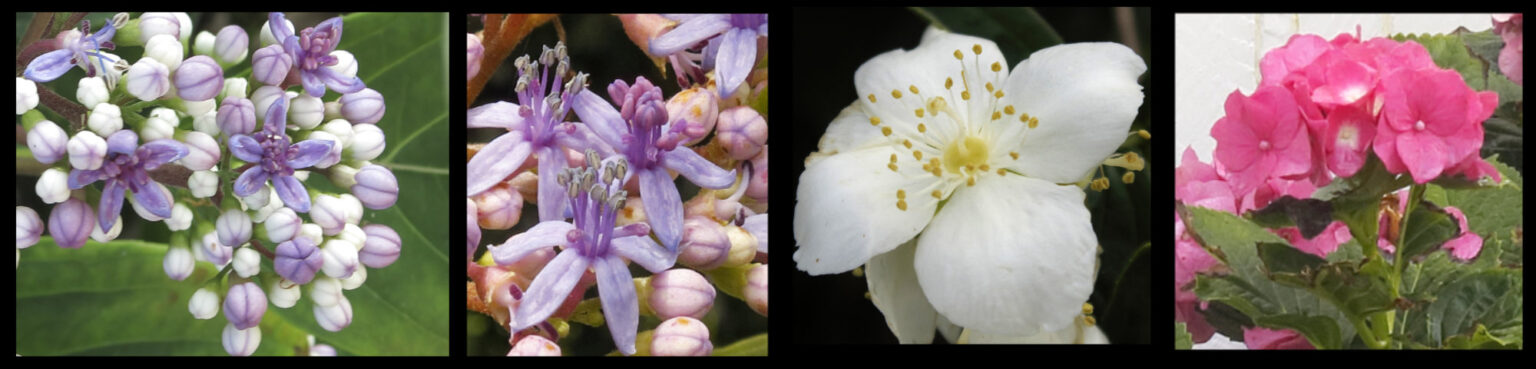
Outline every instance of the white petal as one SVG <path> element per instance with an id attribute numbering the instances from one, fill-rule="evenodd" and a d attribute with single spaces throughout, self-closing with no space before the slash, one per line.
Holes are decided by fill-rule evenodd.
<path id="1" fill-rule="evenodd" d="M 916 241 L 910 241 L 889 252 L 873 256 L 866 265 L 865 273 L 871 298 L 875 305 L 884 315 L 888 325 L 902 344 L 927 344 L 932 342 L 938 316 L 918 283 L 913 263 L 916 246 Z"/>
<path id="2" fill-rule="evenodd" d="M 827 156 L 887 143 L 878 126 L 871 125 L 867 114 L 865 114 L 861 105 L 856 102 L 841 111 L 837 117 L 831 122 L 818 144 L 818 151 L 810 155 L 806 160 L 807 166 Z"/>
<path id="3" fill-rule="evenodd" d="M 938 184 L 938 179 L 907 159 L 899 167 L 900 172 L 894 172 L 888 168 L 892 155 L 903 156 L 888 146 L 878 146 L 831 156 L 811 164 L 800 177 L 794 221 L 795 238 L 799 247 L 794 255 L 798 268 L 814 275 L 846 272 L 866 262 L 871 256 L 886 252 L 911 239 L 927 225 L 937 206 L 937 200 L 928 194 Z M 898 208 L 898 190 L 905 191 L 906 211 Z"/>
<path id="4" fill-rule="evenodd" d="M 953 136 L 954 122 L 950 115 L 939 112 L 927 112 L 921 117 L 916 116 L 916 109 L 929 107 L 929 101 L 942 96 L 961 122 L 981 123 L 989 120 L 991 93 L 984 88 L 989 81 L 996 88 L 1002 88 L 1003 80 L 1008 74 L 1006 61 L 995 43 L 985 39 L 942 31 L 930 28 L 917 48 L 910 50 L 895 50 L 878 55 L 861 65 L 854 78 L 860 104 L 864 106 L 867 113 L 880 118 L 900 131 L 905 127 L 914 127 L 919 123 L 926 123 L 941 137 Z M 992 63 L 998 63 L 999 71 L 994 72 L 991 68 Z M 965 99 L 961 94 L 969 90 L 970 99 Z M 916 87 L 920 93 L 912 94 L 911 87 Z M 946 88 L 946 80 L 953 81 L 952 85 Z"/>
<path id="5" fill-rule="evenodd" d="M 998 334 L 1021 336 L 1060 329 L 1070 324 L 1092 291 L 1096 240 L 1082 190 L 1074 186 L 1060 186 L 1036 179 L 1016 175 L 978 181 L 974 187 L 962 187 L 953 194 L 946 205 L 919 239 L 915 262 L 919 282 L 937 311 L 957 325 Z"/>
<path id="6" fill-rule="evenodd" d="M 964 343 L 971 344 L 1109 344 L 1108 339 L 1098 326 L 1087 326 L 1079 322 L 1057 331 L 1043 332 L 1029 336 L 1012 336 L 995 334 L 974 330 L 968 330 L 964 336 Z"/>
<path id="7" fill-rule="evenodd" d="M 1027 114 L 1039 120 L 1037 128 L 1029 129 L 1015 117 L 1006 118 L 1012 130 L 1002 135 L 1008 141 L 1018 142 L 1017 146 L 1005 143 L 997 145 L 996 151 L 1004 153 L 1014 149 L 1021 155 L 1015 166 L 1026 176 L 1061 183 L 1075 182 L 1109 155 L 1123 142 L 1143 100 L 1143 95 L 1136 79 L 1148 69 L 1141 58 L 1125 46 L 1113 43 L 1078 43 L 1055 46 L 1036 52 L 1016 67 L 1006 83 L 1003 105 L 1014 105 L 1020 114 Z M 1024 130 L 1021 140 L 1017 139 L 1019 130 Z"/>

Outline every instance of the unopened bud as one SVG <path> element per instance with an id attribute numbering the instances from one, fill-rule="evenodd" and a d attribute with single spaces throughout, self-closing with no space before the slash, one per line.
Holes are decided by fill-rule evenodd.
<path id="1" fill-rule="evenodd" d="M 676 317 L 663 322 L 655 330 L 650 348 L 652 356 L 708 356 L 713 351 L 713 346 L 709 338 L 709 332 L 707 326 L 694 318 L 686 317 Z"/>
<path id="2" fill-rule="evenodd" d="M 155 108 L 145 122 L 139 132 L 139 136 L 142 141 L 146 143 L 156 140 L 172 138 L 179 120 L 175 111 L 164 108 Z"/>
<path id="3" fill-rule="evenodd" d="M 190 229 L 194 215 L 190 207 L 182 203 L 178 202 L 173 205 L 172 210 L 172 217 L 165 219 L 165 223 L 172 232 Z"/>
<path id="4" fill-rule="evenodd" d="M 224 211 L 217 221 L 216 226 L 218 238 L 220 244 L 233 247 L 243 245 L 249 241 L 251 236 L 251 221 L 249 215 L 238 209 L 233 208 Z"/>
<path id="5" fill-rule="evenodd" d="M 342 296 L 335 305 L 325 306 L 318 304 L 313 305 L 313 310 L 316 321 L 323 329 L 333 332 L 338 332 L 349 326 L 352 321 L 353 314 L 352 307 L 348 299 Z"/>
<path id="6" fill-rule="evenodd" d="M 21 249 L 29 247 L 37 243 L 39 240 L 44 228 L 44 224 L 39 216 L 33 209 L 23 206 L 16 206 L 16 232 L 17 248 Z"/>
<path id="7" fill-rule="evenodd" d="M 648 305 L 658 318 L 665 320 L 677 317 L 701 318 L 708 313 L 712 306 L 716 293 L 715 289 L 705 277 L 693 270 L 684 268 L 677 268 L 653 275 L 650 280 L 651 291 L 647 299 Z"/>
<path id="8" fill-rule="evenodd" d="M 753 266 L 747 273 L 747 284 L 743 290 L 742 294 L 749 307 L 756 312 L 764 316 L 768 316 L 768 266 L 763 264 Z"/>
<path id="9" fill-rule="evenodd" d="M 272 305 L 285 309 L 293 307 L 301 297 L 301 289 L 300 284 L 294 282 L 283 278 L 277 278 L 268 283 L 267 296 Z"/>
<path id="10" fill-rule="evenodd" d="M 206 288 L 200 288 L 190 297 L 188 308 L 190 313 L 195 319 L 204 320 L 210 319 L 217 315 L 219 311 L 220 301 L 219 296 L 214 292 Z"/>
<path id="11" fill-rule="evenodd" d="M 194 198 L 207 198 L 213 196 L 216 192 L 218 188 L 218 175 L 213 171 L 207 170 L 205 171 L 196 171 L 191 174 L 188 179 L 188 187 Z"/>
<path id="12" fill-rule="evenodd" d="M 274 263 L 274 269 L 281 277 L 299 284 L 305 284 L 314 279 L 316 271 L 320 270 L 324 264 L 324 256 L 316 246 L 307 238 L 299 237 L 289 241 L 283 242 L 277 247 Z"/>
<path id="13" fill-rule="evenodd" d="M 274 86 L 281 85 L 288 75 L 293 63 L 291 58 L 279 45 L 271 45 L 259 49 L 254 52 L 252 58 L 252 71 L 251 78 L 257 82 L 267 86 Z"/>
<path id="14" fill-rule="evenodd" d="M 17 115 L 21 115 L 35 108 L 39 104 L 40 100 L 37 90 L 36 83 L 23 77 L 17 77 L 17 102 L 16 107 Z"/>
<path id="15" fill-rule="evenodd" d="M 349 80 L 355 78 L 359 67 L 355 56 L 349 52 L 344 50 L 333 50 L 329 55 L 335 58 L 335 63 L 327 67 L 345 80 Z"/>
<path id="16" fill-rule="evenodd" d="M 33 126 L 31 130 L 27 132 L 27 146 L 32 152 L 34 159 L 44 164 L 51 164 L 63 158 L 68 154 L 67 149 L 69 138 L 66 132 L 52 122 L 44 120 Z"/>
<path id="17" fill-rule="evenodd" d="M 211 169 L 217 164 L 221 157 L 221 148 L 217 140 L 208 134 L 201 132 L 194 131 L 183 134 L 183 142 L 188 149 L 188 154 L 180 159 L 180 163 L 189 170 L 198 171 L 205 171 Z"/>
<path id="18" fill-rule="evenodd" d="M 78 170 L 95 170 L 101 167 L 105 158 L 107 147 L 106 141 L 95 133 L 88 131 L 81 131 L 72 137 L 67 144 L 71 167 Z"/>
<path id="19" fill-rule="evenodd" d="M 108 230 L 104 230 L 100 227 L 100 223 L 97 223 L 95 227 L 93 227 L 90 238 L 98 242 L 105 243 L 116 239 L 121 233 L 123 222 L 118 221 L 113 223 L 113 226 Z"/>
<path id="20" fill-rule="evenodd" d="M 91 232 L 95 227 L 97 217 L 87 203 L 77 198 L 71 198 L 53 207 L 48 223 L 49 234 L 61 248 L 79 248 L 83 246 Z"/>
<path id="21" fill-rule="evenodd" d="M 293 98 L 289 105 L 288 112 L 288 124 L 292 125 L 296 125 L 303 129 L 313 129 L 321 123 L 324 117 L 324 103 L 320 98 L 301 93 L 300 96 Z M 341 140 L 340 143 L 345 143 L 345 140 Z"/>
<path id="22" fill-rule="evenodd" d="M 121 108 L 116 105 L 110 104 L 98 104 L 90 113 L 88 119 L 88 126 L 90 130 L 101 136 L 106 137 L 111 135 L 122 129 L 123 123 Z"/>
<path id="23" fill-rule="evenodd" d="M 502 230 L 509 229 L 519 223 L 522 210 L 523 200 L 521 194 L 504 184 L 498 184 L 490 189 L 471 197 L 475 204 L 475 208 L 478 212 L 477 217 L 478 224 L 482 228 L 494 230 Z"/>
<path id="24" fill-rule="evenodd" d="M 255 130 L 256 122 L 256 111 L 252 101 L 244 98 L 226 98 L 217 111 L 216 119 L 219 129 L 226 135 L 232 136 L 238 134 L 250 134 Z"/>
<path id="25" fill-rule="evenodd" d="M 350 157 L 354 160 L 372 160 L 378 157 L 383 152 L 386 147 L 385 134 L 376 126 L 372 124 L 359 124 L 351 126 L 352 132 L 351 139 L 345 150 L 350 153 Z"/>
<path id="26" fill-rule="evenodd" d="M 725 230 L 717 223 L 707 218 L 696 216 L 685 218 L 682 241 L 679 245 L 678 262 L 690 267 L 701 270 L 710 270 L 725 264 L 731 253 L 732 243 Z"/>
<path id="27" fill-rule="evenodd" d="M 87 108 L 92 108 L 98 104 L 107 102 L 109 98 L 109 91 L 102 76 L 96 76 L 94 77 L 87 77 L 80 79 L 76 92 L 77 101 L 83 106 Z M 17 82 L 23 81 L 31 82 L 23 79 Z M 35 98 L 32 106 L 36 104 Z"/>
<path id="28" fill-rule="evenodd" d="M 261 339 L 261 332 L 259 327 L 252 327 L 242 330 L 237 328 L 232 324 L 228 324 L 224 329 L 222 335 L 223 341 L 223 345 L 227 353 L 233 356 L 249 356 L 254 353 L 259 346 Z"/>
<path id="29" fill-rule="evenodd" d="M 343 95 L 340 100 L 342 114 L 348 121 L 359 124 L 366 123 L 372 124 L 380 121 L 385 112 L 385 101 L 381 94 L 370 88 L 366 88 L 359 91 Z"/>
<path id="30" fill-rule="evenodd" d="M 264 292 L 255 282 L 245 282 L 230 286 L 223 305 L 224 313 L 228 321 L 238 329 L 245 329 L 257 327 L 266 311 L 267 307 L 267 300 Z"/>
<path id="31" fill-rule="evenodd" d="M 175 14 L 166 12 L 146 12 L 140 15 L 138 26 L 139 30 L 139 43 L 146 43 L 156 35 L 169 35 L 176 39 L 180 39 L 181 32 L 183 29 L 182 25 Z M 190 31 L 190 27 L 186 28 Z"/>
<path id="32" fill-rule="evenodd" d="M 247 34 L 241 27 L 234 25 L 230 25 L 221 29 L 214 44 L 212 57 L 213 55 L 221 65 L 228 66 L 232 66 L 241 62 L 246 56 L 248 49 L 249 38 Z"/>
<path id="33" fill-rule="evenodd" d="M 369 267 L 376 268 L 384 268 L 395 262 L 399 257 L 402 247 L 400 236 L 391 228 L 382 224 L 371 224 L 362 227 L 367 236 L 359 255 L 360 262 Z"/>
<path id="34" fill-rule="evenodd" d="M 527 335 L 518 341 L 509 352 L 506 356 L 517 356 L 534 357 L 539 356 L 556 357 L 561 356 L 561 350 L 559 346 L 555 344 L 547 338 L 539 335 Z"/>
<path id="35" fill-rule="evenodd" d="M 169 70 L 176 70 L 185 59 L 183 44 L 176 37 L 169 35 L 158 35 L 152 38 L 145 44 L 144 51 L 144 57 L 151 58 L 161 63 Z"/>
<path id="36" fill-rule="evenodd" d="M 185 100 L 205 100 L 215 98 L 223 89 L 224 78 L 222 69 L 211 57 L 200 55 L 186 59 L 176 70 L 175 79 L 178 95 Z"/>
<path id="37" fill-rule="evenodd" d="M 261 255 L 256 251 L 248 247 L 242 247 L 235 251 L 232 261 L 234 271 L 240 276 L 246 278 L 256 275 L 260 272 Z"/>
<path id="38" fill-rule="evenodd" d="M 171 86 L 170 74 L 171 70 L 162 63 L 152 58 L 141 58 L 128 70 L 126 83 L 129 93 L 142 101 L 152 101 L 166 95 Z"/>
<path id="39" fill-rule="evenodd" d="M 332 239 L 325 242 L 324 246 L 322 247 L 323 259 L 322 271 L 328 276 L 339 279 L 349 277 L 357 269 L 358 263 L 358 251 L 356 246 L 346 241 L 336 239 Z"/>

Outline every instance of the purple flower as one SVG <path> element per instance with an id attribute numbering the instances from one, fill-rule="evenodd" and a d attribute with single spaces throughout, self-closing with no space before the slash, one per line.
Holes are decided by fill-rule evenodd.
<path id="1" fill-rule="evenodd" d="M 104 49 L 115 49 L 114 45 L 111 41 L 116 31 L 112 23 L 108 22 L 94 34 L 90 34 L 90 25 L 88 20 L 83 22 L 80 31 L 71 30 L 60 33 L 57 39 L 60 45 L 60 49 L 43 54 L 32 60 L 24 72 L 26 78 L 38 82 L 48 82 L 58 78 L 64 74 L 73 66 L 78 65 L 85 71 L 87 77 L 95 76 L 98 70 L 106 70 L 105 62 L 116 62 L 99 50 Z M 98 65 L 89 65 L 90 56 L 98 57 Z"/>
<path id="2" fill-rule="evenodd" d="M 232 154 L 243 161 L 259 165 L 250 168 L 240 175 L 233 186 L 235 194 L 242 197 L 249 196 L 259 190 L 270 180 L 283 202 L 290 208 L 298 212 L 308 212 L 310 208 L 309 196 L 301 182 L 293 176 L 294 170 L 310 167 L 325 157 L 331 150 L 335 142 L 324 140 L 307 140 L 293 144 L 285 131 L 287 103 L 285 99 L 277 99 L 269 108 L 267 115 L 268 120 L 258 136 L 239 134 L 231 136 L 229 142 Z"/>
<path id="3" fill-rule="evenodd" d="M 665 16 L 681 23 L 677 27 L 651 41 L 649 47 L 651 55 L 661 56 L 666 55 L 673 56 L 675 66 L 679 54 L 703 44 L 702 59 L 704 70 L 715 69 L 720 86 L 719 93 L 722 97 L 728 95 L 744 82 L 754 65 L 757 55 L 757 37 L 767 37 L 768 30 L 767 14 L 686 14 Z M 683 73 L 680 67 L 678 73 Z"/>
<path id="4" fill-rule="evenodd" d="M 608 87 L 610 96 L 623 110 L 617 111 L 603 99 L 590 91 L 583 91 L 574 103 L 576 112 L 598 136 L 626 158 L 639 176 L 640 191 L 647 216 L 658 237 L 669 250 L 675 251 L 681 236 L 683 224 L 683 212 L 679 193 L 667 169 L 675 171 L 701 187 L 719 189 L 730 186 L 735 180 L 735 172 L 721 169 L 688 148 L 680 146 L 679 142 L 687 138 L 683 131 L 685 124 L 669 124 L 661 90 L 642 77 L 638 77 L 633 87 L 621 80 L 616 81 Z M 544 186 L 541 182 L 541 200 Z"/>
<path id="5" fill-rule="evenodd" d="M 558 220 L 541 222 L 524 233 L 511 237 L 505 245 L 491 247 L 490 251 L 498 265 L 509 265 L 532 253 L 557 245 L 566 245 L 564 249 L 540 271 L 521 300 L 510 325 L 515 332 L 544 321 L 560 306 L 590 266 L 595 272 L 603 310 L 610 332 L 619 350 L 627 355 L 634 353 L 639 310 L 638 299 L 631 275 L 623 259 L 627 258 L 654 273 L 665 271 L 674 264 L 676 255 L 657 245 L 647 237 L 650 228 L 642 222 L 615 228 L 614 222 L 628 194 L 621 187 L 627 176 L 627 165 L 622 157 L 613 157 L 605 161 L 599 171 L 596 152 L 589 150 L 587 154 L 588 167 L 567 169 L 556 176 L 561 189 L 565 191 L 574 216 L 574 224 Z"/>
<path id="6" fill-rule="evenodd" d="M 324 95 L 327 87 L 343 94 L 356 92 L 366 87 L 361 78 L 345 76 L 326 67 L 337 64 L 337 58 L 331 55 L 342 36 L 342 18 L 334 17 L 322 22 L 316 27 L 306 28 L 297 34 L 287 24 L 282 12 L 269 13 L 269 22 L 274 38 L 282 44 L 283 48 L 293 61 L 293 67 L 297 70 L 302 84 L 309 95 L 319 97 Z"/>
<path id="7" fill-rule="evenodd" d="M 485 191 L 509 177 L 520 167 L 531 153 L 539 157 L 539 173 L 558 173 L 567 167 L 564 147 L 579 150 L 592 149 L 605 153 L 609 151 L 606 147 L 594 146 L 595 140 L 589 140 L 590 130 L 584 124 L 562 123 L 572 106 L 572 100 L 586 88 L 587 75 L 579 72 L 569 81 L 562 80 L 569 69 L 570 62 L 563 43 L 558 43 L 554 49 L 546 47 L 538 60 L 534 61 L 525 55 L 516 60 L 519 76 L 516 88 L 518 103 L 496 102 L 471 109 L 468 113 L 468 128 L 501 128 L 510 131 L 493 140 L 480 150 L 468 163 L 467 195 L 473 196 Z M 565 204 L 553 175 L 539 177 L 539 212 L 541 221 L 562 220 Z"/>
<path id="8" fill-rule="evenodd" d="M 92 170 L 76 169 L 71 171 L 68 181 L 70 189 L 79 189 L 97 181 L 105 181 L 98 209 L 98 221 L 103 229 L 110 229 L 115 223 L 122 208 L 125 190 L 131 190 L 136 201 L 152 214 L 165 218 L 171 217 L 172 199 L 153 185 L 147 173 L 166 163 L 179 159 L 188 153 L 188 149 L 181 143 L 171 139 L 161 139 L 138 145 L 138 136 L 131 130 L 120 130 L 108 137 L 106 158 L 100 168 Z"/>
<path id="9" fill-rule="evenodd" d="M 309 238 L 303 237 L 295 237 L 278 245 L 274 262 L 274 268 L 282 277 L 299 284 L 306 284 L 313 280 L 316 272 L 323 267 L 323 255 Z"/>

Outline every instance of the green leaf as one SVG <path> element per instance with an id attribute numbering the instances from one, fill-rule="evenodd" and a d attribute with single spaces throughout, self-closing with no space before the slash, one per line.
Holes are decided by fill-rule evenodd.
<path id="1" fill-rule="evenodd" d="M 1298 199 L 1289 195 L 1285 195 L 1261 209 L 1248 213 L 1255 222 L 1267 227 L 1276 228 L 1294 225 L 1299 229 L 1303 237 L 1310 239 L 1321 233 L 1332 221 L 1332 205 L 1326 201 L 1314 199 Z"/>
<path id="2" fill-rule="evenodd" d="M 738 341 L 729 345 L 717 349 L 713 351 L 712 356 L 764 356 L 768 355 L 768 333 L 762 333 Z"/>
<path id="3" fill-rule="evenodd" d="M 1518 324 L 1523 313 L 1521 309 L 1522 303 L 1518 279 L 1519 271 L 1490 270 L 1467 275 L 1448 284 L 1440 290 L 1439 296 L 1423 310 L 1422 319 L 1410 319 L 1404 333 L 1419 338 L 1423 341 L 1437 344 L 1452 336 L 1473 333 L 1476 326 L 1480 324 L 1500 328 L 1508 328 Z"/>
<path id="4" fill-rule="evenodd" d="M 1404 259 L 1409 260 L 1424 254 L 1438 250 L 1445 242 L 1458 234 L 1458 226 L 1452 219 L 1448 213 L 1428 202 L 1421 202 L 1407 218 L 1403 227 L 1403 237 L 1400 243 Z"/>
<path id="5" fill-rule="evenodd" d="M 1192 349 L 1192 335 L 1187 331 L 1185 323 L 1179 322 L 1175 322 L 1175 349 L 1184 350 Z"/>
<path id="6" fill-rule="evenodd" d="M 1460 335 L 1448 338 L 1444 347 L 1454 349 L 1520 349 L 1519 345 L 1513 342 L 1507 342 L 1491 335 L 1485 326 L 1478 324 L 1474 333 L 1466 335 Z"/>
<path id="7" fill-rule="evenodd" d="M 199 262 L 191 275 L 183 281 L 172 281 L 165 275 L 162 265 L 167 245 L 137 241 L 89 242 L 80 249 L 61 249 L 47 236 L 37 244 L 22 251 L 21 265 L 16 272 L 16 353 L 26 356 L 82 355 L 227 355 L 222 346 L 222 331 L 227 322 L 222 314 L 208 320 L 193 319 L 187 309 L 190 296 L 206 281 L 218 273 L 211 264 Z M 255 355 L 292 355 L 308 347 L 303 335 L 275 334 L 269 332 L 286 332 L 293 329 L 270 308 L 262 320 L 263 340 Z"/>
<path id="8" fill-rule="evenodd" d="M 368 279 L 362 287 L 345 293 L 354 308 L 354 323 L 340 332 L 325 332 L 315 321 L 310 299 L 303 299 L 292 309 L 279 309 L 285 318 L 339 350 L 358 355 L 446 355 L 450 352 L 448 268 L 452 248 L 449 242 L 449 178 L 448 69 L 447 14 L 438 13 L 354 13 L 343 18 L 347 31 L 338 48 L 354 53 L 360 65 L 358 75 L 371 88 L 383 95 L 388 107 L 382 120 L 376 124 L 387 135 L 386 150 L 374 163 L 390 168 L 397 178 L 401 192 L 395 207 L 380 211 L 369 211 L 363 222 L 390 225 L 402 238 L 401 258 L 387 268 L 368 270 Z M 306 181 L 318 189 L 344 193 L 323 180 Z"/>
<path id="9" fill-rule="evenodd" d="M 1310 288 L 1316 272 L 1325 265 L 1326 260 L 1299 250 L 1289 245 L 1274 243 L 1258 243 L 1258 249 L 1259 255 L 1270 278 L 1282 283 L 1301 288 Z"/>
<path id="10" fill-rule="evenodd" d="M 1320 349 L 1342 349 L 1342 342 L 1338 325 L 1335 320 L 1327 317 L 1287 314 L 1262 317 L 1255 320 L 1256 324 L 1273 329 L 1291 329 L 1303 334 L 1312 345 Z"/>
<path id="11" fill-rule="evenodd" d="M 1032 8 L 972 8 L 950 7 L 913 8 L 913 10 L 938 28 L 991 40 L 997 44 L 1006 59 L 1004 64 L 1015 65 L 1035 51 L 1062 43 L 1062 39 L 1048 23 Z"/>
<path id="12" fill-rule="evenodd" d="M 1362 267 L 1354 263 L 1335 263 L 1321 269 L 1317 275 L 1313 292 L 1333 303 L 1338 309 L 1348 314 L 1360 317 L 1373 313 L 1392 309 L 1394 300 L 1391 294 L 1388 278 L 1390 267 L 1380 258 L 1368 260 Z"/>

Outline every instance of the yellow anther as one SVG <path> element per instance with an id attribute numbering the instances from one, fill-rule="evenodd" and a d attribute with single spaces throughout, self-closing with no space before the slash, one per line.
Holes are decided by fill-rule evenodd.
<path id="1" fill-rule="evenodd" d="M 1004 176 L 1006 173 L 1005 169 L 1001 168 L 1000 168 L 996 171 L 999 176 Z"/>
<path id="2" fill-rule="evenodd" d="M 853 276 L 858 277 L 863 277 L 864 273 L 862 267 L 856 267 L 852 272 Z"/>
<path id="3" fill-rule="evenodd" d="M 870 121 L 871 125 L 876 126 L 877 126 L 881 123 L 881 119 L 877 117 L 870 117 Z"/>
<path id="4" fill-rule="evenodd" d="M 1091 316 L 1086 316 L 1082 319 L 1084 320 L 1084 324 L 1088 326 L 1093 326 L 1096 324 L 1096 320 Z"/>
<path id="5" fill-rule="evenodd" d="M 923 156 L 921 151 L 913 151 L 913 155 L 916 160 L 921 161 Z"/>
<path id="6" fill-rule="evenodd" d="M 1139 155 L 1135 152 L 1129 152 L 1125 154 L 1125 159 L 1127 163 L 1135 164 L 1140 160 Z"/>
<path id="7" fill-rule="evenodd" d="M 1032 118 L 1026 113 L 1021 113 L 1019 118 L 1022 123 L 1028 123 L 1028 121 Z"/>
<path id="8" fill-rule="evenodd" d="M 912 146 L 910 140 L 905 140 L 904 138 L 903 143 L 903 144 L 906 148 L 910 149 Z"/>
<path id="9" fill-rule="evenodd" d="M 992 71 L 996 72 L 1000 72 L 1001 68 L 1001 64 L 998 62 L 994 62 L 991 67 Z"/>
<path id="10" fill-rule="evenodd" d="M 973 176 L 971 176 L 967 178 L 967 186 L 974 186 L 975 182 L 975 177 Z"/>
<path id="11" fill-rule="evenodd" d="M 992 83 L 991 82 L 987 82 L 985 85 L 985 89 L 986 88 L 988 92 L 990 92 L 994 91 L 994 87 Z"/>
<path id="12" fill-rule="evenodd" d="M 1134 177 L 1134 172 L 1130 172 L 1128 171 L 1122 176 L 1122 180 L 1124 184 L 1129 184 L 1133 183 Z"/>
<path id="13" fill-rule="evenodd" d="M 890 162 L 893 163 L 895 163 L 898 159 L 897 154 L 891 154 L 890 158 Z"/>
<path id="14" fill-rule="evenodd" d="M 952 78 L 947 77 L 946 80 L 945 84 L 945 88 L 948 89 L 952 88 L 953 83 Z"/>
<path id="15" fill-rule="evenodd" d="M 1004 113 L 1010 115 L 1011 115 L 1015 114 L 1015 110 L 1014 106 L 1010 105 L 1006 105 L 1004 109 Z"/>
<path id="16" fill-rule="evenodd" d="M 1109 188 L 1110 185 L 1108 179 L 1104 177 L 1100 177 L 1093 180 L 1090 185 L 1090 189 L 1097 191 L 1103 191 Z"/>
<path id="17" fill-rule="evenodd" d="M 994 111 L 991 119 L 994 120 L 999 120 L 1002 116 L 1002 114 L 1000 112 Z"/>
<path id="18" fill-rule="evenodd" d="M 1144 130 L 1138 130 L 1137 133 L 1141 138 L 1146 139 L 1150 139 L 1150 133 L 1146 130 L 1142 129 Z"/>
<path id="19" fill-rule="evenodd" d="M 961 93 L 962 100 L 969 100 L 970 96 L 970 95 L 969 91 L 962 91 L 962 95 Z"/>
<path id="20" fill-rule="evenodd" d="M 923 171 L 927 172 L 931 172 L 932 171 L 932 167 L 928 164 L 923 164 L 922 169 L 923 167 Z"/>
<path id="21" fill-rule="evenodd" d="M 914 114 L 915 112 L 916 117 L 921 118 L 925 117 L 925 110 L 921 108 L 917 108 L 919 109 L 915 109 Z"/>
<path id="22" fill-rule="evenodd" d="M 896 172 L 898 171 L 898 167 L 896 164 L 892 163 L 887 166 L 891 171 Z"/>
<path id="23" fill-rule="evenodd" d="M 876 101 L 876 97 L 874 94 L 870 94 L 868 95 L 868 99 L 871 103 L 875 103 Z"/>
<path id="24" fill-rule="evenodd" d="M 990 170 L 990 166 L 987 164 L 984 164 L 980 165 L 979 169 L 983 171 L 987 171 Z"/>
<path id="25" fill-rule="evenodd" d="M 926 131 L 926 127 L 925 124 L 921 123 L 920 122 L 917 126 L 917 128 L 918 132 L 923 133 L 927 132 Z"/>
<path id="26" fill-rule="evenodd" d="M 974 44 L 972 49 L 975 54 L 979 55 L 982 51 L 982 47 L 978 44 Z"/>
<path id="27" fill-rule="evenodd" d="M 891 128 L 887 126 L 888 127 L 882 127 L 881 131 L 884 136 L 890 136 L 892 132 Z"/>
<path id="28" fill-rule="evenodd" d="M 1134 152 L 1128 152 L 1124 154 L 1117 154 L 1106 159 L 1102 164 L 1105 165 L 1124 168 L 1133 171 L 1142 170 L 1145 166 L 1145 161 Z"/>
<path id="29" fill-rule="evenodd" d="M 909 85 L 909 91 L 914 94 L 919 94 L 919 92 L 918 88 L 914 85 Z"/>
<path id="30" fill-rule="evenodd" d="M 942 198 L 942 194 L 940 190 L 933 190 L 930 195 L 936 199 L 940 199 Z"/>
<path id="31" fill-rule="evenodd" d="M 955 50 L 953 55 L 957 60 L 961 60 L 963 59 L 963 55 L 961 51 L 957 49 L 958 50 Z"/>
<path id="32" fill-rule="evenodd" d="M 1001 90 L 997 90 L 996 92 L 995 90 L 994 96 L 995 98 L 1000 99 L 1004 97 L 1005 95 L 1003 91 Z"/>
<path id="33" fill-rule="evenodd" d="M 1093 312 L 1093 305 L 1090 303 L 1085 302 L 1083 305 L 1082 312 L 1083 310 L 1083 315 L 1091 315 Z"/>
<path id="34" fill-rule="evenodd" d="M 1033 117 L 1032 116 L 1028 124 L 1029 128 L 1037 128 L 1037 127 L 1039 123 L 1037 118 Z"/>
<path id="35" fill-rule="evenodd" d="M 904 199 L 906 195 L 905 191 L 901 189 L 899 189 L 897 193 L 897 198 L 900 199 Z"/>
<path id="36" fill-rule="evenodd" d="M 891 93 L 892 97 L 898 99 L 902 97 L 902 93 L 898 90 L 893 89 Z"/>
<path id="37" fill-rule="evenodd" d="M 1016 152 L 1010 152 L 1009 154 L 1012 158 L 1012 159 L 1016 160 L 1019 158 L 1019 154 Z"/>
<path id="38" fill-rule="evenodd" d="M 907 210 L 907 203 L 903 200 L 898 200 L 896 204 L 897 208 L 904 211 Z"/>

